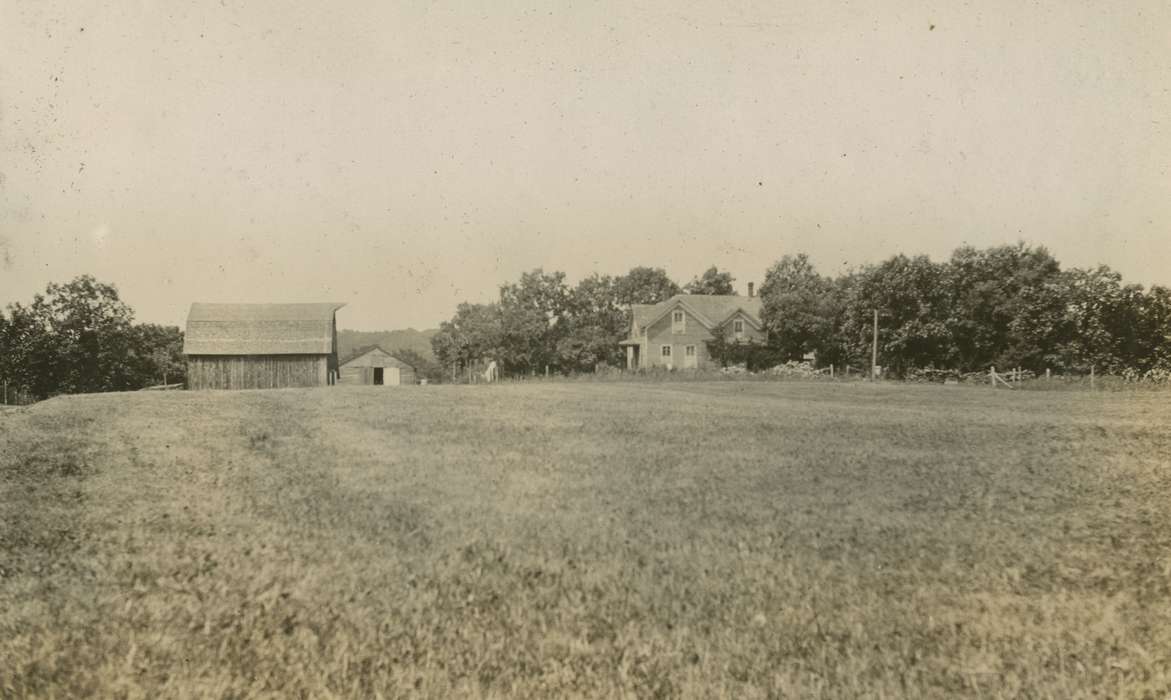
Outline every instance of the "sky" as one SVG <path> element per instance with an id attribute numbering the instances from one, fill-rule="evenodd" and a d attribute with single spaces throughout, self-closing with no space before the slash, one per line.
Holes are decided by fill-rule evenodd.
<path id="1" fill-rule="evenodd" d="M 712 265 L 733 273 L 741 290 L 784 254 L 806 252 L 824 275 L 907 252 L 944 260 L 956 246 L 1023 242 L 1046 246 L 1066 267 L 1108 264 L 1129 282 L 1171 285 L 1171 5 L 1157 1 L 787 2 L 363 2 L 0 0 L 0 304 L 27 302 L 48 283 L 87 273 L 114 284 L 142 321 L 183 325 L 190 302 L 339 301 L 341 327 L 368 330 L 435 327 L 463 301 L 488 301 L 526 269 L 562 270 L 572 283 L 591 273 L 620 274 L 637 265 L 662 266 L 682 284 Z"/>

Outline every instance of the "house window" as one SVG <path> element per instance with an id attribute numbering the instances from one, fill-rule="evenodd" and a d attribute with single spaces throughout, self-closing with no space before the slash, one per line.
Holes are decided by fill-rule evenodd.
<path id="1" fill-rule="evenodd" d="M 680 310 L 677 310 L 672 313 L 672 333 L 681 333 L 685 332 L 685 316 L 684 312 Z"/>
<path id="2" fill-rule="evenodd" d="M 733 321 L 733 330 L 734 336 L 738 339 L 743 337 L 744 331 L 744 324 L 743 320 L 738 319 Z"/>
<path id="3" fill-rule="evenodd" d="M 661 345 L 661 358 L 670 358 L 672 353 L 672 345 Z"/>
<path id="4" fill-rule="evenodd" d="M 695 355 L 696 346 L 692 345 L 687 345 L 685 348 L 685 357 L 694 357 Z"/>

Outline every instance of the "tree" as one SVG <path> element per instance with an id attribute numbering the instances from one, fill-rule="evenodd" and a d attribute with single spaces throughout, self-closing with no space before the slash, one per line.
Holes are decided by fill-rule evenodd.
<path id="1" fill-rule="evenodd" d="M 785 359 L 800 359 L 808 351 L 817 351 L 819 359 L 829 360 L 821 356 L 828 354 L 833 338 L 836 299 L 831 281 L 816 272 L 807 255 L 801 253 L 794 256 L 786 255 L 768 270 L 760 290 L 762 302 L 762 320 L 768 333 L 770 344 L 779 350 Z"/>
<path id="2" fill-rule="evenodd" d="M 1061 368 L 1084 372 L 1093 367 L 1099 371 L 1114 372 L 1127 368 L 1148 369 L 1153 365 L 1158 346 L 1157 313 L 1153 314 L 1149 305 L 1152 298 L 1144 294 L 1140 285 L 1123 285 L 1120 274 L 1103 265 L 1091 270 L 1071 269 L 1061 275 L 1065 327 L 1061 329 L 1060 346 L 1056 355 Z"/>
<path id="3" fill-rule="evenodd" d="M 1155 285 L 1145 294 L 1143 302 L 1143 333 L 1146 340 L 1145 369 L 1159 369 L 1171 371 L 1171 288 Z"/>
<path id="4" fill-rule="evenodd" d="M 878 265 L 865 268 L 857 274 L 850 287 L 844 306 L 842 331 L 853 359 L 861 364 L 869 364 L 871 343 L 873 338 L 873 314 L 876 309 L 879 317 L 879 363 L 897 375 L 912 367 L 948 367 L 952 359 L 953 343 L 947 323 L 948 311 L 947 296 L 942 284 L 946 268 L 923 256 L 913 258 L 897 255 Z"/>
<path id="5" fill-rule="evenodd" d="M 523 274 L 519 282 L 502 286 L 500 291 L 502 332 L 500 360 L 508 372 L 537 372 L 548 366 L 558 366 L 558 345 L 568 332 L 567 314 L 570 294 L 564 282 L 565 274 L 561 272 L 545 273 L 541 268 Z"/>
<path id="6" fill-rule="evenodd" d="M 500 357 L 503 340 L 502 314 L 500 304 L 472 304 L 464 302 L 460 304 L 455 315 L 451 320 L 441 323 L 439 331 L 431 338 L 433 353 L 444 368 L 453 366 L 462 370 L 472 363 L 483 359 Z"/>
<path id="7" fill-rule="evenodd" d="M 716 266 L 712 266 L 705 271 L 702 276 L 695 278 L 682 288 L 684 292 L 690 294 L 715 295 L 735 295 L 733 285 L 734 279 L 729 272 L 720 272 Z"/>
<path id="8" fill-rule="evenodd" d="M 130 352 L 133 311 L 121 300 L 115 287 L 98 281 L 90 275 L 84 275 L 64 284 L 48 284 L 45 297 L 35 297 L 33 306 L 48 318 L 57 349 L 60 374 L 58 387 L 66 393 L 83 393 L 134 388 L 128 358 Z"/>
<path id="9" fill-rule="evenodd" d="M 135 373 L 132 385 L 138 388 L 159 384 L 172 384 L 184 382 L 186 378 L 186 365 L 183 353 L 183 332 L 177 327 L 152 324 L 139 324 L 132 327 L 130 344 L 131 354 L 129 361 Z"/>
<path id="10" fill-rule="evenodd" d="M 558 343 L 558 356 L 562 370 L 591 371 L 598 365 L 603 363 L 615 366 L 622 364 L 622 350 L 618 343 L 629 333 L 630 323 L 628 313 L 621 306 L 618 300 L 617 280 L 609 276 L 595 274 L 581 280 L 570 293 L 567 308 L 567 328 L 565 334 Z"/>
<path id="11" fill-rule="evenodd" d="M 615 288 L 619 304 L 626 306 L 633 304 L 656 304 L 671 298 L 682 291 L 678 285 L 670 279 L 665 270 L 661 268 L 635 267 L 615 281 Z"/>
<path id="12" fill-rule="evenodd" d="M 391 354 L 414 368 L 418 377 L 424 378 L 430 383 L 441 383 L 444 378 L 444 367 L 437 362 L 410 348 L 397 348 Z"/>
<path id="13" fill-rule="evenodd" d="M 1060 265 L 1045 248 L 1018 243 L 979 250 L 969 246 L 962 247 L 953 252 L 941 282 L 947 292 L 949 313 L 947 324 L 954 346 L 956 366 L 965 371 L 982 370 L 994 364 L 1042 369 L 1047 346 L 1055 344 L 1055 338 L 1041 338 L 1036 335 L 1036 326 L 1024 321 L 1038 313 L 1037 304 L 1044 302 L 1048 311 L 1061 304 L 1054 294 L 1059 285 Z"/>

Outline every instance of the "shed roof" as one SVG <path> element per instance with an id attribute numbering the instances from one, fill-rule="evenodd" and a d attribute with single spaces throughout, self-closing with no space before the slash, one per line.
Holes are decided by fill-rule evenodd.
<path id="1" fill-rule="evenodd" d="M 279 304 L 219 304 L 193 303 L 189 313 L 184 343 L 184 354 L 191 355 L 330 354 L 334 352 L 334 329 L 335 313 L 344 303 L 325 303 Z"/>
<path id="2" fill-rule="evenodd" d="M 413 365 L 403 360 L 396 355 L 387 351 L 377 344 L 356 349 L 347 359 L 342 362 L 341 367 L 345 367 L 373 353 L 380 353 L 387 358 L 394 360 L 397 364 L 403 368 L 415 369 Z"/>

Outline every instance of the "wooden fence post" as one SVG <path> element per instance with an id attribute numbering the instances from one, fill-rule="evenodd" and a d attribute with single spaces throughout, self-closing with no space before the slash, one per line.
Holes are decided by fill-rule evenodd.
<path id="1" fill-rule="evenodd" d="M 835 369 L 833 364 L 831 362 L 830 369 L 830 375 L 832 379 L 834 376 Z"/>
<path id="2" fill-rule="evenodd" d="M 990 378 L 990 385 L 995 389 L 995 376 L 996 378 L 995 366 L 991 366 L 989 374 Z"/>
<path id="3" fill-rule="evenodd" d="M 1092 391 L 1095 387 L 1095 367 L 1091 364 L 1090 383 L 1090 387 Z"/>
<path id="4" fill-rule="evenodd" d="M 1051 375 L 1050 368 L 1046 368 L 1046 379 L 1047 381 L 1051 380 Z"/>

